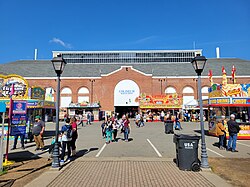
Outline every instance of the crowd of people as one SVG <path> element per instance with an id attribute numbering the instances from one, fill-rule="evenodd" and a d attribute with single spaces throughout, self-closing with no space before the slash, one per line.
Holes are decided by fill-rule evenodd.
<path id="1" fill-rule="evenodd" d="M 131 129 L 130 121 L 128 115 L 123 115 L 121 119 L 119 121 L 117 117 L 113 113 L 112 117 L 106 117 L 106 118 L 101 125 L 102 134 L 103 138 L 106 138 L 106 143 L 108 144 L 112 142 L 117 142 L 118 140 L 117 136 L 119 131 L 124 134 L 124 141 L 127 142 L 128 142 Z"/>

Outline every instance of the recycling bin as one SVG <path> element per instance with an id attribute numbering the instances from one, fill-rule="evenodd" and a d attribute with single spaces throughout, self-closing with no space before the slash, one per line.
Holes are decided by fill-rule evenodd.
<path id="1" fill-rule="evenodd" d="M 200 171 L 200 162 L 198 158 L 198 147 L 199 141 L 201 137 L 196 135 L 178 134 L 174 134 L 173 139 L 173 141 L 176 145 L 176 163 L 180 170 L 195 171 Z"/>
<path id="2" fill-rule="evenodd" d="M 169 133 L 173 134 L 174 132 L 173 128 L 173 124 L 174 122 L 170 120 L 169 120 L 164 123 L 165 127 L 165 133 L 167 134 L 171 134 Z"/>

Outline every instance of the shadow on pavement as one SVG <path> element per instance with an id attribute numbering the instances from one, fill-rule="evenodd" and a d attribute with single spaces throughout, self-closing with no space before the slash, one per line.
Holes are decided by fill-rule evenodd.
<path id="1" fill-rule="evenodd" d="M 212 136 L 210 135 L 209 134 L 208 130 L 205 130 L 205 135 L 208 136 Z M 194 130 L 194 132 L 201 134 L 201 130 Z"/>
<path id="2" fill-rule="evenodd" d="M 28 151 L 20 151 L 22 152 L 17 152 L 9 153 L 8 156 L 8 160 L 18 162 L 20 162 L 32 160 L 40 158 L 41 157 L 37 156 L 34 154 Z"/>

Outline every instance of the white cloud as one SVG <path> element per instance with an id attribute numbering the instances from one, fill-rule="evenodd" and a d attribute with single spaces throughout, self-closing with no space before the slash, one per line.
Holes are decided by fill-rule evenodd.
<path id="1" fill-rule="evenodd" d="M 58 38 L 54 38 L 48 42 L 53 43 L 55 43 L 60 45 L 68 49 L 72 49 L 72 45 L 68 43 L 66 43 L 60 39 Z"/>
<path id="2" fill-rule="evenodd" d="M 151 41 L 157 38 L 157 36 L 148 36 L 150 37 L 146 37 L 138 40 L 133 43 L 139 44 L 137 43 L 144 43 L 150 41 Z"/>

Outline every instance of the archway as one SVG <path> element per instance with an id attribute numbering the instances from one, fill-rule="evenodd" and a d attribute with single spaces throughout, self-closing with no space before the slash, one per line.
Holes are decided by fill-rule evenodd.
<path id="1" fill-rule="evenodd" d="M 134 116 L 136 112 L 138 112 L 139 103 L 138 100 L 135 99 L 138 98 L 140 94 L 140 89 L 138 85 L 134 81 L 130 80 L 122 80 L 115 86 L 114 93 L 114 102 L 115 112 L 118 113 L 120 118 L 123 114 L 127 114 L 127 113 L 132 117 Z"/>

